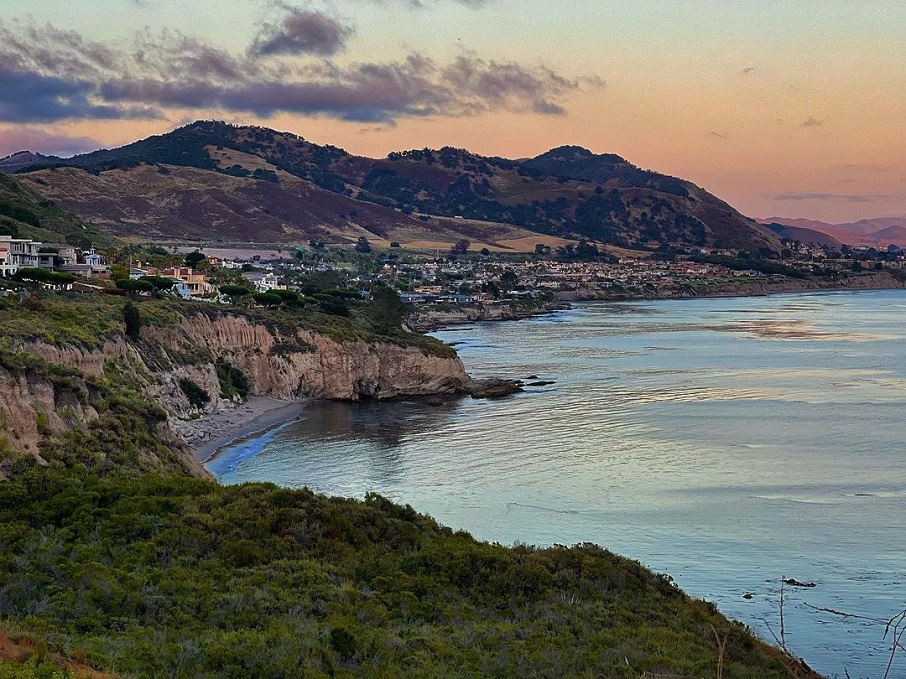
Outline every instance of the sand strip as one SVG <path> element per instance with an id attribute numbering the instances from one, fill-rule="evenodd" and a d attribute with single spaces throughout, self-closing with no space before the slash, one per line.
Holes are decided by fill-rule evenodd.
<path id="1" fill-rule="evenodd" d="M 244 404 L 231 408 L 217 411 L 196 420 L 171 422 L 171 426 L 189 443 L 195 456 L 199 461 L 204 462 L 213 457 L 218 450 L 240 439 L 268 430 L 297 418 L 305 406 L 305 401 L 286 401 L 263 397 L 251 397 Z"/>

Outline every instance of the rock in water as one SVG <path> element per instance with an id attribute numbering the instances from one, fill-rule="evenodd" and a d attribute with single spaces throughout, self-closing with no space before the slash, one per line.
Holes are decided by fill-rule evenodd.
<path id="1" fill-rule="evenodd" d="M 523 382 L 519 380 L 513 380 L 498 378 L 490 378 L 482 380 L 475 380 L 472 382 L 471 393 L 472 398 L 478 399 L 485 398 L 500 398 L 514 393 L 523 391 Z"/>

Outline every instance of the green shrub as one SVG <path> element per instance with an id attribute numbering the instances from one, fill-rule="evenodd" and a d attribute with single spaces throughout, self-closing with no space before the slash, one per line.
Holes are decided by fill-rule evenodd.
<path id="1" fill-rule="evenodd" d="M 198 384 L 189 378 L 181 378 L 179 381 L 179 386 L 187 398 L 191 406 L 197 409 L 202 409 L 210 400 L 210 395 Z"/>
<path id="2" fill-rule="evenodd" d="M 224 487 L 203 479 L 149 474 L 101 478 L 80 467 L 44 466 L 19 464 L 13 478 L 0 484 L 0 618 L 8 625 L 45 636 L 54 649 L 82 649 L 93 666 L 127 676 L 399 676 L 601 676 L 633 679 L 653 668 L 691 676 L 714 676 L 717 655 L 712 628 L 728 633 L 728 676 L 744 679 L 779 679 L 790 676 L 779 652 L 754 638 L 742 625 L 725 620 L 710 604 L 693 600 L 645 567 L 592 545 L 547 548 L 507 547 L 479 542 L 374 494 L 362 502 L 258 483 Z"/>
<path id="3" fill-rule="evenodd" d="M 124 317 L 125 331 L 126 336 L 131 339 L 137 341 L 140 337 L 140 331 L 142 322 L 140 313 L 137 307 L 133 302 L 130 301 L 125 304 L 123 312 Z"/>
<path id="4" fill-rule="evenodd" d="M 248 379 L 242 371 L 226 362 L 220 362 L 216 364 L 216 370 L 220 387 L 220 397 L 226 399 L 231 399 L 238 395 L 243 400 L 247 398 L 249 391 L 249 386 Z"/>
<path id="5" fill-rule="evenodd" d="M 279 307 L 283 301 L 280 295 L 270 292 L 254 293 L 252 297 L 256 304 L 269 308 Z"/>
<path id="6" fill-rule="evenodd" d="M 49 420 L 47 414 L 42 412 L 36 413 L 36 427 L 38 431 L 42 435 L 47 435 L 51 433 L 49 425 Z"/>

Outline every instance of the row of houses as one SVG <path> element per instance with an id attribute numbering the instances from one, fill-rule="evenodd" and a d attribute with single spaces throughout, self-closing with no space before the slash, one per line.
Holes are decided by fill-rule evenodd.
<path id="1" fill-rule="evenodd" d="M 97 276 L 107 271 L 102 259 L 93 248 L 82 252 L 70 245 L 58 243 L 48 243 L 26 239 L 14 238 L 7 235 L 0 235 L 0 276 L 10 276 L 25 268 L 36 268 L 59 271 L 89 277 Z"/>
<path id="2" fill-rule="evenodd" d="M 218 293 L 217 286 L 210 281 L 204 272 L 187 267 L 174 267 L 161 269 L 132 267 L 129 275 L 131 279 L 137 279 L 146 276 L 158 276 L 172 279 L 176 281 L 174 291 L 183 298 L 211 298 L 216 297 Z M 285 289 L 286 286 L 280 284 L 276 275 L 272 272 L 243 272 L 242 277 L 251 283 L 257 292 L 265 292 L 275 289 Z"/>

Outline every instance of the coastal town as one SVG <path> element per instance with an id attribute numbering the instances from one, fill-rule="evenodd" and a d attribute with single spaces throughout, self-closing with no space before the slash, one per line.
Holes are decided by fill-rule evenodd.
<path id="1" fill-rule="evenodd" d="M 373 251 L 358 244 L 355 250 L 312 242 L 276 252 L 263 247 L 258 255 L 254 250 L 213 249 L 206 255 L 204 246 L 193 248 L 130 247 L 107 251 L 0 236 L 0 277 L 26 279 L 31 271 L 63 273 L 52 284 L 126 291 L 139 296 L 152 290 L 140 282 L 156 279 L 158 289 L 182 297 L 217 303 L 235 303 L 237 295 L 224 294 L 224 286 L 241 286 L 251 295 L 284 290 L 299 291 L 307 276 L 328 275 L 336 287 L 348 288 L 367 298 L 376 283 L 398 290 L 401 301 L 415 307 L 447 306 L 490 306 L 520 302 L 542 306 L 585 299 L 667 298 L 746 292 L 746 288 L 764 291 L 798 283 L 803 289 L 820 282 L 821 287 L 858 286 L 860 276 L 867 287 L 888 287 L 902 281 L 906 272 L 906 251 L 892 244 L 886 250 L 844 247 L 840 250 L 786 241 L 784 251 L 769 258 L 757 258 L 744 251 L 663 249 L 652 252 L 617 253 L 582 242 L 590 252 L 578 259 L 571 251 L 552 253 L 541 246 L 532 255 L 470 252 L 459 243 L 448 252 Z M 885 286 L 877 274 L 892 282 Z"/>

